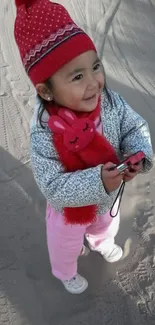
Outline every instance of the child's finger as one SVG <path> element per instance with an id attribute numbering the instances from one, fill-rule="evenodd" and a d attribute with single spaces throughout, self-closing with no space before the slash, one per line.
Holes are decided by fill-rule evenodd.
<path id="1" fill-rule="evenodd" d="M 113 170 L 108 171 L 109 177 L 112 178 L 117 178 L 122 179 L 123 175 L 124 174 L 119 172 L 121 171 L 117 170 L 117 168 L 116 168 Z"/>
<path id="2" fill-rule="evenodd" d="M 118 175 L 119 174 L 116 168 L 116 165 L 110 162 L 109 162 L 105 164 L 103 168 L 104 171 L 107 171 L 108 174 L 112 176 L 110 177 L 114 177 Z"/>
<path id="3" fill-rule="evenodd" d="M 103 168 L 105 170 L 109 171 L 110 170 L 114 170 L 116 166 L 117 165 L 111 162 L 109 162 L 105 164 Z"/>
<path id="4" fill-rule="evenodd" d="M 126 175 L 130 175 L 138 172 L 136 171 L 138 170 L 136 170 L 131 167 L 131 169 L 126 169 L 125 172 Z"/>
<path id="5" fill-rule="evenodd" d="M 142 166 L 140 162 L 139 164 L 133 165 L 129 168 L 129 171 L 132 172 L 139 172 L 140 171 Z"/>
<path id="6" fill-rule="evenodd" d="M 126 170 L 124 174 L 125 178 L 127 178 L 131 179 L 137 175 L 137 171 L 132 171 Z"/>
<path id="7" fill-rule="evenodd" d="M 121 180 L 122 178 L 123 177 L 117 169 L 116 167 L 115 169 L 116 165 L 110 162 L 106 164 L 105 164 L 103 168 L 103 172 L 106 177 L 110 178 L 114 178 L 119 177 Z"/>

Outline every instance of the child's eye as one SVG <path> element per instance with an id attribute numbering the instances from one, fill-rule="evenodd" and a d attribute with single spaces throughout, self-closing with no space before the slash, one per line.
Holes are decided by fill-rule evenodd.
<path id="1" fill-rule="evenodd" d="M 83 75 L 82 74 L 78 74 L 80 75 L 75 76 L 72 81 L 77 81 L 82 79 L 83 77 Z"/>
<path id="2" fill-rule="evenodd" d="M 100 62 L 96 64 L 93 68 L 94 71 L 100 70 L 101 66 L 101 62 Z"/>

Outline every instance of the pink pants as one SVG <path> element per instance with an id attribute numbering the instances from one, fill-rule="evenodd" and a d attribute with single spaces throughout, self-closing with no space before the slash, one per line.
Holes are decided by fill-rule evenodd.
<path id="1" fill-rule="evenodd" d="M 68 280 L 75 276 L 77 272 L 77 261 L 82 249 L 83 244 L 85 235 L 91 249 L 97 251 L 102 251 L 102 253 L 109 251 L 114 244 L 114 239 L 118 231 L 119 227 L 119 223 L 120 219 L 119 214 L 113 219 L 110 217 L 109 212 L 104 215 L 97 218 L 97 221 L 89 225 L 65 225 L 63 217 L 60 213 L 57 212 L 48 205 L 47 208 L 46 222 L 47 236 L 47 242 L 49 254 L 50 261 L 52 268 L 52 272 L 54 276 L 61 280 Z"/>

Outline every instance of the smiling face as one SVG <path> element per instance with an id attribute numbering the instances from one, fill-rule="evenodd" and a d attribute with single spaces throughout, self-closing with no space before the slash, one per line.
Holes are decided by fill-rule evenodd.
<path id="1" fill-rule="evenodd" d="M 95 51 L 89 51 L 80 55 L 74 59 L 64 66 L 59 70 L 50 78 L 51 84 L 51 92 L 47 95 L 50 97 L 58 104 L 66 107 L 72 110 L 82 112 L 89 112 L 93 111 L 96 107 L 101 93 L 104 86 L 104 77 L 102 64 L 97 55 Z M 38 89 L 38 93 L 45 99 L 45 94 L 41 94 L 39 86 L 42 85 L 37 85 Z"/>

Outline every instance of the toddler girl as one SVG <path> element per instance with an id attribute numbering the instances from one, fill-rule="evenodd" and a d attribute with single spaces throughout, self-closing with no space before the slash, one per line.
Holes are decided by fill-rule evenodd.
<path id="1" fill-rule="evenodd" d="M 83 244 L 85 236 L 91 250 L 99 252 L 107 262 L 115 262 L 122 258 L 122 248 L 115 244 L 115 237 L 119 228 L 119 213 L 112 219 L 109 212 L 115 200 L 122 181 L 128 181 L 134 178 L 140 170 L 147 171 L 152 167 L 152 147 L 147 123 L 134 111 L 130 108 L 123 98 L 106 88 L 105 74 L 93 42 L 72 20 L 64 7 L 48 0 L 16 0 L 17 14 L 15 25 L 15 37 L 20 53 L 22 61 L 28 75 L 36 89 L 38 97 L 31 124 L 31 163 L 36 181 L 48 203 L 46 220 L 47 230 L 47 242 L 53 275 L 61 280 L 67 291 L 73 294 L 79 294 L 86 290 L 88 283 L 86 279 L 77 273 L 77 263 L 79 255 L 84 253 L 85 248 Z M 124 174 L 120 174 L 114 167 L 126 154 L 134 153 L 140 150 L 145 153 L 145 161 L 141 164 L 132 166 L 132 170 L 127 170 Z"/>

